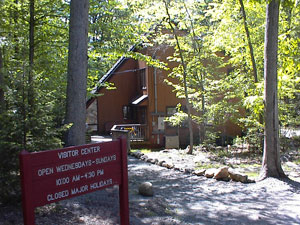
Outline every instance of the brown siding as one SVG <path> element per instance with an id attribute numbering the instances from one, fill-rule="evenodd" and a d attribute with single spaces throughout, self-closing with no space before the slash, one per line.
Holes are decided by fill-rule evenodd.
<path id="1" fill-rule="evenodd" d="M 103 96 L 98 97 L 98 131 L 101 133 L 107 133 L 112 125 L 120 123 L 131 123 L 131 121 L 125 120 L 123 118 L 122 108 L 124 105 L 128 105 L 131 100 L 136 96 L 137 90 L 137 76 L 134 70 L 137 68 L 137 64 L 135 60 L 128 59 L 115 71 L 112 77 L 107 81 L 115 84 L 113 85 L 118 88 L 112 90 L 108 90 L 104 88 L 100 89 L 100 94 L 103 94 Z"/>
<path id="2" fill-rule="evenodd" d="M 168 75 L 171 71 L 171 69 L 167 71 L 162 69 L 156 69 L 157 105 L 157 109 L 155 109 L 155 97 L 154 68 L 147 66 L 145 62 L 128 59 L 114 72 L 108 81 L 113 83 L 117 89 L 113 90 L 107 90 L 103 87 L 100 91 L 100 93 L 105 95 L 98 97 L 98 131 L 102 134 L 109 131 L 113 124 L 132 123 L 136 123 L 137 121 L 124 120 L 123 117 L 122 107 L 131 103 L 133 99 L 143 94 L 148 94 L 148 99 L 142 102 L 139 107 L 143 106 L 147 113 L 146 121 L 147 121 L 150 146 L 155 147 L 160 147 L 164 146 L 164 141 L 165 135 L 174 135 L 179 134 L 180 138 L 180 143 L 184 145 L 188 145 L 189 135 L 188 129 L 185 127 L 179 129 L 166 126 L 164 131 L 158 131 L 158 117 L 166 117 L 166 107 L 174 107 L 180 102 L 183 106 L 185 101 L 184 99 L 178 99 L 172 87 L 166 84 L 164 80 L 167 79 L 176 83 L 176 79 L 169 78 Z M 155 47 L 142 50 L 142 53 L 147 55 L 154 56 L 160 60 L 168 63 L 170 68 L 176 67 L 176 63 L 167 61 L 167 57 L 173 54 L 173 50 L 165 46 L 155 49 Z M 227 135 L 234 136 L 241 133 L 241 129 L 236 125 L 228 121 L 224 127 L 220 127 L 221 130 L 225 128 Z M 140 78 L 136 69 L 141 69 L 145 68 L 147 88 L 144 90 L 140 90 Z M 199 133 L 196 125 L 194 125 L 194 134 L 196 137 Z M 227 68 L 222 69 L 225 72 Z M 194 139 L 197 143 L 197 138 Z"/>

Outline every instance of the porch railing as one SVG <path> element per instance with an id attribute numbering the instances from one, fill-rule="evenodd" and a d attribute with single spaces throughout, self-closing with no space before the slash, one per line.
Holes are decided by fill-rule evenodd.
<path id="1" fill-rule="evenodd" d="M 147 140 L 147 125 L 145 124 L 117 124 L 119 125 L 114 125 L 111 130 L 112 131 L 128 131 L 130 139 L 130 141 L 143 141 Z"/>

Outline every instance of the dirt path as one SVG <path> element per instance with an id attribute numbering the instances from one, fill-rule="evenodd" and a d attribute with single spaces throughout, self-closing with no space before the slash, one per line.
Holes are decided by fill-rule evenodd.
<path id="1" fill-rule="evenodd" d="M 180 172 L 144 162 L 129 156 L 129 175 L 130 217 L 131 225 L 153 224 L 151 225 L 218 224 L 300 224 L 300 183 L 294 182 L 285 182 L 271 178 L 259 183 L 249 184 L 230 182 L 217 181 Z M 37 224 L 58 224 L 91 224 L 95 225 L 118 224 L 118 187 L 96 192 L 40 208 L 36 212 Z M 22 215 L 19 207 L 0 207 L 0 224 L 22 224 Z M 144 197 L 138 194 L 138 187 L 140 183 L 145 181 L 152 182 L 154 189 L 154 197 Z"/>

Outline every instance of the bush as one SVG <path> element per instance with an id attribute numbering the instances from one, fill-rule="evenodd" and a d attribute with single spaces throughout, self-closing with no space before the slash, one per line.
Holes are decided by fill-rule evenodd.
<path id="1" fill-rule="evenodd" d="M 19 201 L 21 198 L 19 163 L 19 153 L 25 148 L 29 151 L 35 151 L 46 150 L 61 147 L 62 145 L 60 138 L 60 130 L 56 129 L 52 125 L 51 120 L 47 121 L 45 116 L 35 117 L 34 126 L 30 127 L 29 125 L 27 128 L 22 119 L 21 115 L 16 112 L 11 112 L 7 111 L 0 115 L 0 155 L 1 155 L 0 160 L 0 203 L 7 203 Z M 23 143 L 26 138 L 26 144 Z"/>

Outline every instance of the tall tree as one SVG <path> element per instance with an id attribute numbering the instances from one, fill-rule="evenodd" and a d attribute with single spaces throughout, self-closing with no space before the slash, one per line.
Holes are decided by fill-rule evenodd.
<path id="1" fill-rule="evenodd" d="M 67 90 L 67 98 L 66 115 L 65 124 L 72 124 L 66 135 L 66 146 L 85 144 L 86 124 L 85 126 L 86 118 L 86 101 L 87 79 L 87 55 L 88 33 L 88 22 L 89 0 L 71 0 L 70 7 L 70 16 L 69 39 L 68 73 Z"/>
<path id="2" fill-rule="evenodd" d="M 281 166 L 280 157 L 279 132 L 278 100 L 277 86 L 278 82 L 277 73 L 277 62 L 278 40 L 279 14 L 280 0 L 272 0 L 267 4 L 266 15 L 265 40 L 264 61 L 264 72 L 265 88 L 264 93 L 265 111 L 264 152 L 263 157 L 262 168 L 260 174 L 260 179 L 263 179 L 267 177 L 286 177 Z"/>
<path id="3" fill-rule="evenodd" d="M 241 9 L 243 17 L 244 26 L 247 38 L 248 44 L 249 49 L 251 57 L 251 61 L 253 70 L 254 82 L 256 83 L 258 82 L 257 69 L 254 54 L 254 52 L 251 40 L 250 33 L 248 27 L 247 18 L 245 8 L 243 2 L 243 0 L 239 0 L 241 7 Z"/>
<path id="4" fill-rule="evenodd" d="M 205 138 L 206 129 L 205 120 L 205 106 L 206 108 L 205 101 L 205 97 L 204 93 L 205 91 L 204 84 L 205 76 L 205 72 L 204 72 L 200 70 L 195 66 L 196 70 L 193 74 L 195 78 L 195 81 L 196 79 L 199 87 L 200 87 L 201 99 L 201 112 L 202 119 L 199 126 L 199 135 L 200 143 L 204 143 L 203 142 Z M 193 19 L 186 4 L 184 0 L 183 3 L 185 10 L 187 16 L 190 23 L 191 42 L 193 43 L 194 49 L 194 53 L 197 59 L 199 59 L 199 63 L 200 65 L 202 60 L 201 57 L 201 44 L 197 38 Z"/>
<path id="5" fill-rule="evenodd" d="M 4 83 L 4 79 L 2 71 L 3 66 L 2 57 L 2 51 L 0 48 L 0 115 L 4 110 L 4 89 L 3 91 Z"/>
<path id="6" fill-rule="evenodd" d="M 30 0 L 29 5 L 29 12 L 30 16 L 29 21 L 29 62 L 28 81 L 28 86 L 29 84 L 28 93 L 28 98 L 29 112 L 32 114 L 33 109 L 34 105 L 34 84 L 33 86 L 34 81 L 33 77 L 34 59 L 34 48 L 35 42 L 34 44 L 35 29 L 34 31 L 35 25 L 35 0 Z"/>
<path id="7" fill-rule="evenodd" d="M 189 136 L 189 140 L 190 146 L 188 152 L 188 154 L 192 154 L 193 152 L 193 141 L 194 143 L 193 136 L 192 118 L 191 113 L 191 105 L 188 93 L 187 74 L 187 68 L 185 60 L 183 55 L 183 51 L 180 44 L 177 33 L 176 28 L 173 23 L 172 20 L 171 16 L 169 12 L 169 5 L 167 1 L 168 0 L 164 0 L 166 13 L 168 17 L 168 22 L 171 29 L 173 33 L 174 37 L 176 41 L 176 46 L 178 50 L 180 58 L 180 62 L 182 67 L 184 92 L 187 110 L 188 120 Z"/>

